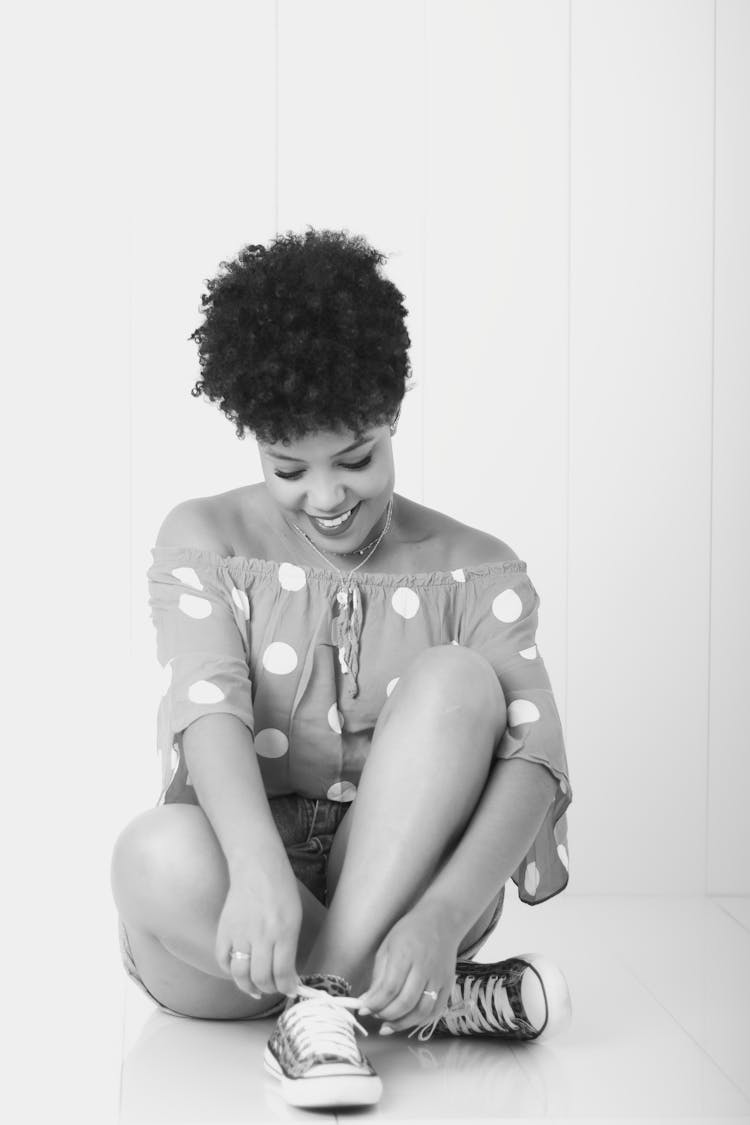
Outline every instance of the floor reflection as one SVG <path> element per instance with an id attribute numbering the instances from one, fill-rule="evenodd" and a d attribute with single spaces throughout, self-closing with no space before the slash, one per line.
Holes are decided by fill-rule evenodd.
<path id="1" fill-rule="evenodd" d="M 206 1122 L 215 1125 L 227 1121 L 310 1120 L 308 1111 L 293 1110 L 279 1095 L 277 1084 L 263 1069 L 263 1054 L 274 1020 L 253 1023 L 178 1019 L 156 1010 L 147 1019 L 123 1063 L 121 1125 L 145 1125 L 149 1123 Z M 558 1061 L 555 1045 L 441 1038 L 417 1044 L 404 1034 L 383 1039 L 372 1033 L 361 1043 L 384 1082 L 384 1095 L 379 1107 L 366 1111 L 370 1116 L 398 1112 L 398 1117 L 424 1117 L 428 1105 L 430 1119 L 497 1116 L 498 1107 L 512 1105 L 515 1112 L 534 1116 L 546 1114 L 550 1103 L 549 1083 L 556 1087 L 553 1101 L 564 1099 L 565 1069 Z M 319 1110 L 315 1120 L 334 1120 L 334 1115 Z"/>

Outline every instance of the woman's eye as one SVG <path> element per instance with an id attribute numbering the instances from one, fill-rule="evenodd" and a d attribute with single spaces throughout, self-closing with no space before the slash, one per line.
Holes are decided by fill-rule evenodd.
<path id="1" fill-rule="evenodd" d="M 360 470 L 365 468 L 371 463 L 372 455 L 369 455 L 358 463 L 350 464 L 342 464 L 340 467 L 351 470 Z M 303 470 L 299 470 L 288 474 L 278 471 L 274 472 L 276 476 L 284 480 L 297 480 L 302 474 Z"/>

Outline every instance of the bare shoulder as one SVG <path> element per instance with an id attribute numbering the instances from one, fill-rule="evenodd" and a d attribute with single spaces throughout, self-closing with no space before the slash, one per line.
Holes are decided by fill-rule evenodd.
<path id="1" fill-rule="evenodd" d="M 516 553 L 508 544 L 486 532 L 477 529 L 469 528 L 469 535 L 467 540 L 466 553 L 470 558 L 470 564 L 474 566 L 499 563 L 507 561 L 518 561 L 519 557 Z"/>
<path id="2" fill-rule="evenodd" d="M 220 514 L 213 497 L 189 499 L 181 502 L 169 511 L 162 522 L 156 540 L 156 547 L 186 547 L 214 552 L 225 556 L 231 553 L 224 534 Z"/>
<path id="3" fill-rule="evenodd" d="M 410 512 L 414 525 L 421 528 L 425 538 L 432 544 L 432 549 L 442 561 L 442 568 L 453 569 L 463 566 L 478 566 L 514 560 L 518 560 L 519 556 L 507 543 L 489 533 L 464 523 L 440 511 L 409 501 Z M 433 569 L 441 569 L 440 564 Z"/>
<path id="4" fill-rule="evenodd" d="M 267 547 L 269 537 L 268 516 L 264 502 L 264 486 L 258 484 L 241 487 L 221 493 L 190 499 L 178 504 L 167 514 L 160 530 L 157 546 L 187 546 L 213 551 L 227 557 L 238 555 L 253 558 L 269 558 Z"/>

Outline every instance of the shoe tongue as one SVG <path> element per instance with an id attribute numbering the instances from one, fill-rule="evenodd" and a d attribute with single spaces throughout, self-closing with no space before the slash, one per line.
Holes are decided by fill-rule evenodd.
<path id="1" fill-rule="evenodd" d="M 326 973 L 317 973 L 300 976 L 301 981 L 310 987 L 322 990 L 333 996 L 350 996 L 351 992 L 351 987 L 347 981 L 343 978 L 334 974 Z"/>

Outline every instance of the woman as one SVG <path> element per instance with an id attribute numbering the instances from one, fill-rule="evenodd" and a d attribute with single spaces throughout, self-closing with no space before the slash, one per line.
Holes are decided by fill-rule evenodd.
<path id="1" fill-rule="evenodd" d="M 571 1012 L 567 987 L 559 968 L 532 954 L 482 966 L 470 960 L 499 920 L 507 878 L 511 876 L 524 903 L 540 903 L 568 885 L 566 810 L 572 799 L 559 715 L 535 640 L 539 600 L 522 561 L 503 541 L 396 494 L 392 444 L 410 370 L 403 296 L 380 271 L 386 256 L 346 232 L 310 231 L 277 237 L 268 248 L 248 245 L 207 287 L 203 324 L 195 333 L 203 376 L 191 393 L 217 401 L 242 438 L 247 430 L 257 439 L 265 482 L 178 504 L 161 524 L 148 574 L 150 603 L 165 680 L 157 721 L 164 782 L 158 803 L 126 825 L 115 844 L 111 872 L 126 970 L 167 1012 L 201 1018 L 251 1019 L 278 1015 L 264 1061 L 290 1103 L 308 1106 L 360 1105 L 378 1101 L 382 1084 L 354 1038 L 369 1016 L 383 1034 L 400 1031 L 531 1039 L 565 1025 Z"/>

